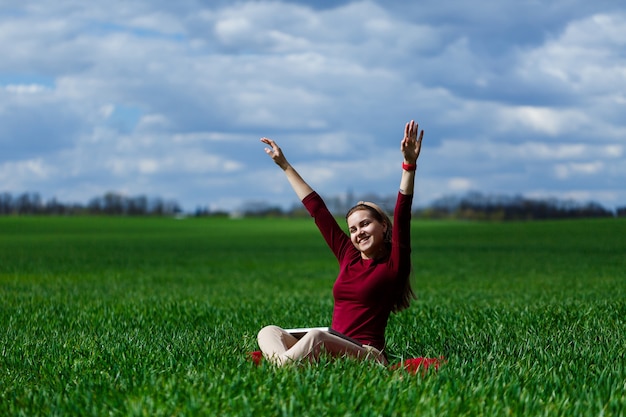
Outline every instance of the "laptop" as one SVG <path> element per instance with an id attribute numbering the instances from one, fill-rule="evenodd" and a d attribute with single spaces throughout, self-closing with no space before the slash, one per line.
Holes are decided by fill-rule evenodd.
<path id="1" fill-rule="evenodd" d="M 285 331 L 298 339 L 302 338 L 306 333 L 312 330 L 318 330 L 327 332 L 334 335 L 342 338 L 350 342 L 355 344 L 360 347 L 364 346 L 362 343 L 333 329 L 329 327 L 311 327 L 309 328 L 299 328 L 285 329 Z"/>

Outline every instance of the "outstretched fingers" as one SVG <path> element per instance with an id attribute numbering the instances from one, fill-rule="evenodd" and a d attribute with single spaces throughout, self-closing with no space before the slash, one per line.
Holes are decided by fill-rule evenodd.
<path id="1" fill-rule="evenodd" d="M 419 124 L 412 120 L 410 123 L 411 126 L 410 137 L 412 140 L 416 140 L 418 131 L 419 131 Z"/>
<path id="2" fill-rule="evenodd" d="M 270 148 L 266 147 L 264 149 L 267 154 L 271 156 L 279 153 L 279 148 L 275 142 L 271 139 L 264 137 L 259 140 L 269 146 Z"/>
<path id="3" fill-rule="evenodd" d="M 424 135 L 424 130 L 421 130 L 419 134 L 419 136 L 416 142 L 415 149 L 416 147 L 416 160 L 419 156 L 421 151 L 422 140 Z"/>
<path id="4" fill-rule="evenodd" d="M 414 143 L 416 137 L 417 127 L 416 123 L 412 120 L 408 123 L 406 123 L 405 128 L 404 135 L 403 139 L 401 143 L 401 149 L 404 149 L 406 147 L 411 146 L 412 143 Z"/>
<path id="5" fill-rule="evenodd" d="M 264 137 L 260 139 L 260 141 L 268 145 L 273 148 L 277 147 L 276 146 L 276 143 L 271 139 Z"/>
<path id="6" fill-rule="evenodd" d="M 417 123 L 413 120 L 410 121 L 410 122 L 405 125 L 405 130 L 404 135 L 403 142 L 405 145 L 409 145 L 411 143 L 415 143 L 413 142 L 417 140 L 417 134 L 419 127 Z"/>
<path id="7" fill-rule="evenodd" d="M 261 138 L 261 142 L 269 146 L 265 148 L 265 152 L 274 162 L 284 170 L 289 166 L 289 165 L 280 147 L 276 143 L 276 142 L 268 138 L 264 137 Z"/>
<path id="8" fill-rule="evenodd" d="M 407 160 L 416 160 L 420 153 L 421 147 L 421 143 L 423 138 L 424 132 L 423 130 L 419 131 L 419 126 L 413 119 L 405 125 L 404 137 L 401 143 L 401 150 Z"/>

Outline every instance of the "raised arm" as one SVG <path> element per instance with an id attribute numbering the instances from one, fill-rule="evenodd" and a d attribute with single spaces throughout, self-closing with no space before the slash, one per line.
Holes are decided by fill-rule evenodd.
<path id="1" fill-rule="evenodd" d="M 304 180 L 300 175 L 291 165 L 287 160 L 279 147 L 272 139 L 266 138 L 261 138 L 261 141 L 270 147 L 265 147 L 265 151 L 272 159 L 284 172 L 290 184 L 300 200 L 302 200 L 314 191 Z"/>
<path id="2" fill-rule="evenodd" d="M 414 185 L 416 164 L 421 150 L 421 145 L 424 132 L 423 130 L 419 132 L 419 138 L 418 135 L 418 124 L 412 120 L 405 126 L 404 138 L 401 142 L 401 150 L 404 158 L 402 174 L 400 186 L 400 193 L 407 195 L 412 195 L 414 191 Z"/>

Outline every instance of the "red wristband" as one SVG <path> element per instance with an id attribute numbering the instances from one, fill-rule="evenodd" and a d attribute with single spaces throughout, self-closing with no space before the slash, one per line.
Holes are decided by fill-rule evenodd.
<path id="1" fill-rule="evenodd" d="M 402 165 L 402 169 L 406 171 L 415 171 L 416 169 L 416 164 L 408 164 L 403 162 Z"/>

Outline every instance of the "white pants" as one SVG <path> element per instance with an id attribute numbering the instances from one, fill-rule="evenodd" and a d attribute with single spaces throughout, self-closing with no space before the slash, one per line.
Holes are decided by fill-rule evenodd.
<path id="1" fill-rule="evenodd" d="M 276 365 L 280 366 L 302 360 L 314 362 L 323 354 L 327 354 L 333 357 L 353 357 L 376 361 L 387 365 L 387 359 L 380 351 L 373 347 L 367 345 L 359 346 L 349 341 L 325 331 L 314 329 L 308 332 L 299 340 L 278 326 L 269 325 L 263 328 L 258 334 L 258 344 L 265 358 Z"/>

